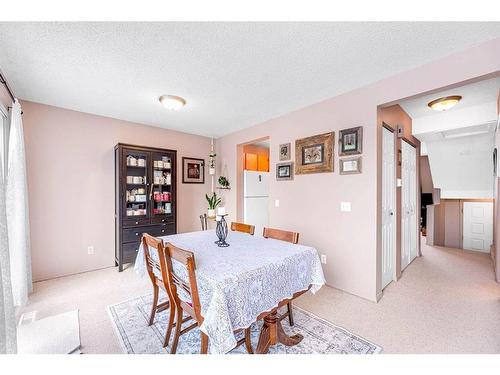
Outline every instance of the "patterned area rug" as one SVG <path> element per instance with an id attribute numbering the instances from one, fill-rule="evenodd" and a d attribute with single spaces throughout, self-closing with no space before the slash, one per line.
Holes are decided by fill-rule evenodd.
<path id="1" fill-rule="evenodd" d="M 279 344 L 270 348 L 270 354 L 373 354 L 382 352 L 381 347 L 313 315 L 306 311 L 294 306 L 294 316 L 295 324 L 292 328 L 288 324 L 288 319 L 284 319 L 282 323 L 287 334 L 292 335 L 299 332 L 305 337 L 298 345 L 290 347 Z M 169 310 L 158 313 L 155 318 L 155 324 L 148 326 L 152 295 L 146 295 L 108 306 L 108 312 L 112 321 L 119 341 L 124 352 L 130 354 L 158 354 L 170 352 L 170 345 L 165 350 L 162 346 L 169 316 Z M 200 352 L 200 331 L 196 328 L 180 337 L 177 352 L 181 354 L 195 354 Z M 252 324 L 252 344 L 255 350 L 258 341 L 258 337 L 262 321 Z M 232 354 L 246 354 L 245 346 L 243 345 L 229 352 Z"/>

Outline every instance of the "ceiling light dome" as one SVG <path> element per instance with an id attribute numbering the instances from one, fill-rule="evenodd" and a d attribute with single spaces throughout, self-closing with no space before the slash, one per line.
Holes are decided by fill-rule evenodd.
<path id="1" fill-rule="evenodd" d="M 182 108 L 186 104 L 186 100 L 183 98 L 178 96 L 170 95 L 162 95 L 159 99 L 159 100 L 164 107 L 169 110 L 176 111 Z"/>
<path id="2" fill-rule="evenodd" d="M 456 95 L 454 96 L 449 96 L 436 99 L 428 103 L 428 106 L 434 110 L 439 111 L 445 111 L 450 109 L 456 105 L 462 98 L 461 96 Z"/>

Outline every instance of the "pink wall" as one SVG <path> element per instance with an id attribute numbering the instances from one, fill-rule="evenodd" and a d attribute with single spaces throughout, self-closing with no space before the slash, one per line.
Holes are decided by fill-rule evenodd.
<path id="1" fill-rule="evenodd" d="M 445 230 L 444 246 L 452 248 L 462 248 L 462 226 L 461 205 L 460 200 L 448 199 L 443 199 L 440 204 L 444 206 L 444 232 Z"/>
<path id="2" fill-rule="evenodd" d="M 363 164 L 363 174 L 339 176 L 337 144 L 335 146 L 335 173 L 329 173 L 295 176 L 294 181 L 270 181 L 270 225 L 276 227 L 299 231 L 301 235 L 301 242 L 316 247 L 319 252 L 327 255 L 327 263 L 324 267 L 327 284 L 374 301 L 377 299 L 377 262 L 381 252 L 376 252 L 379 235 L 377 230 L 379 197 L 377 182 L 377 106 L 495 72 L 500 71 L 500 38 L 378 82 L 220 138 L 217 142 L 218 161 L 221 167 L 227 166 L 230 181 L 236 181 L 236 171 L 237 145 L 262 137 L 270 136 L 270 161 L 272 172 L 278 159 L 278 144 L 292 142 L 292 156 L 296 139 L 335 130 L 336 141 L 340 129 L 364 125 Z M 236 214 L 237 189 L 232 189 L 226 196 L 226 206 L 233 220 Z M 352 201 L 352 212 L 340 212 L 340 201 Z M 277 209 L 274 205 L 274 199 L 279 199 L 280 205 Z"/>
<path id="3" fill-rule="evenodd" d="M 420 157 L 420 169 L 421 185 L 422 193 L 428 193 L 432 194 L 434 190 L 432 176 L 429 163 L 428 156 L 425 155 Z"/>
<path id="4" fill-rule="evenodd" d="M 181 157 L 186 156 L 206 159 L 210 150 L 210 138 L 182 133 L 64 109 L 26 101 L 22 101 L 28 175 L 33 274 L 35 281 L 114 265 L 114 165 L 113 146 L 119 142 L 178 150 L 178 231 L 183 232 L 199 229 L 199 214 L 206 209 L 204 194 L 210 190 L 208 172 L 205 179 L 207 184 L 181 184 Z M 95 249 L 95 255 L 87 255 L 87 248 L 91 244 Z"/>

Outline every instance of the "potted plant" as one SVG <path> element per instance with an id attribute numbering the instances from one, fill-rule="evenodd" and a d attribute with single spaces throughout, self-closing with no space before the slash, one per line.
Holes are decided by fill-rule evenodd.
<path id="1" fill-rule="evenodd" d="M 210 195 L 206 194 L 206 199 L 208 203 L 208 217 L 210 217 L 212 218 L 216 216 L 215 212 L 217 207 L 221 202 L 221 198 L 216 196 L 218 195 L 215 192 L 211 195 L 213 196 L 208 196 Z"/>
<path id="2" fill-rule="evenodd" d="M 220 176 L 218 180 L 219 185 L 223 188 L 228 189 L 229 189 L 230 184 L 228 179 L 224 176 Z"/>
<path id="3" fill-rule="evenodd" d="M 214 175 L 215 173 L 215 161 L 216 153 L 212 151 L 209 155 L 209 173 L 210 175 Z"/>

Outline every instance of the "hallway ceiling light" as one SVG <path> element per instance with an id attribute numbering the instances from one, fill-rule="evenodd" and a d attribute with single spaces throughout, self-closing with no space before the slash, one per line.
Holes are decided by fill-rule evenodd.
<path id="1" fill-rule="evenodd" d="M 428 106 L 434 110 L 439 111 L 445 111 L 450 109 L 456 105 L 462 98 L 461 96 L 455 95 L 456 96 L 451 96 L 443 97 L 436 99 L 428 103 Z"/>
<path id="2" fill-rule="evenodd" d="M 182 107 L 186 105 L 186 100 L 183 98 L 178 96 L 170 95 L 162 95 L 159 99 L 159 100 L 164 107 L 169 110 L 176 111 L 182 108 Z"/>

